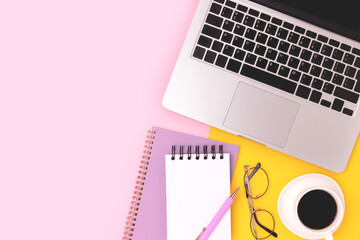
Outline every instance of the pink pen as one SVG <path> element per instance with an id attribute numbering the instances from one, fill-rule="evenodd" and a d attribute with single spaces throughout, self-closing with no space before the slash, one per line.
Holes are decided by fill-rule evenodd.
<path id="1" fill-rule="evenodd" d="M 218 211 L 215 216 L 206 228 L 204 228 L 200 234 L 196 239 L 197 240 L 206 240 L 211 234 L 217 225 L 225 214 L 232 204 L 237 193 L 240 187 L 238 187 L 231 195 L 230 197 L 226 199 L 226 200 L 222 206 Z"/>

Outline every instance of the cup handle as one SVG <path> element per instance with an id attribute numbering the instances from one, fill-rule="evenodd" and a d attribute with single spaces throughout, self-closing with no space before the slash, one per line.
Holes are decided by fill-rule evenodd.
<path id="1" fill-rule="evenodd" d="M 333 236 L 331 232 L 330 234 L 329 234 L 325 236 L 325 240 L 333 240 Z"/>

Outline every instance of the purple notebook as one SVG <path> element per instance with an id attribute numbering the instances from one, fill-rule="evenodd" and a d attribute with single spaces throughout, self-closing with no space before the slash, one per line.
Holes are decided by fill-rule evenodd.
<path id="1" fill-rule="evenodd" d="M 194 153 L 196 146 L 199 146 L 200 153 L 204 153 L 204 146 L 207 147 L 209 154 L 211 153 L 211 146 L 215 146 L 217 150 L 221 144 L 223 147 L 223 153 L 230 153 L 230 159 L 231 179 L 234 170 L 239 148 L 240 146 L 204 138 L 182 133 L 157 127 L 154 126 L 147 137 L 147 144 L 140 168 L 138 179 L 135 188 L 135 194 L 132 201 L 128 218 L 126 224 L 126 228 L 123 236 L 123 240 L 145 240 L 150 239 L 163 240 L 167 240 L 166 198 L 165 167 L 165 154 L 171 154 L 173 144 L 178 154 L 181 145 L 184 149 L 184 155 L 188 154 L 188 147 L 189 145 Z"/>

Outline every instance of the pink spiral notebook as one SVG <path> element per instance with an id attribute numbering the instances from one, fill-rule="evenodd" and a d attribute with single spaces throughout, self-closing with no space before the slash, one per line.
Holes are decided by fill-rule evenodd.
<path id="1" fill-rule="evenodd" d="M 240 146 L 182 133 L 157 127 L 153 127 L 149 132 L 147 137 L 146 144 L 140 167 L 133 197 L 123 236 L 123 240 L 146 240 L 150 239 L 163 240 L 167 240 L 166 195 L 165 154 L 172 154 L 172 145 L 178 148 L 181 146 L 190 147 L 194 150 L 196 146 L 200 146 L 200 153 L 204 153 L 204 147 L 210 150 L 211 146 L 216 146 L 216 150 L 221 144 L 223 147 L 223 153 L 230 153 L 230 179 L 232 176 Z"/>

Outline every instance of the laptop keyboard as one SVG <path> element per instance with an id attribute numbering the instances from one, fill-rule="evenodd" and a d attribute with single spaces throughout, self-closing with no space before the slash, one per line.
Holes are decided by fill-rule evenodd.
<path id="1" fill-rule="evenodd" d="M 232 1 L 214 0 L 212 3 L 193 52 L 193 57 L 229 71 L 239 74 L 297 96 L 346 115 L 352 116 L 359 99 L 360 87 L 360 50 L 324 36 L 282 20 L 238 4 Z"/>

